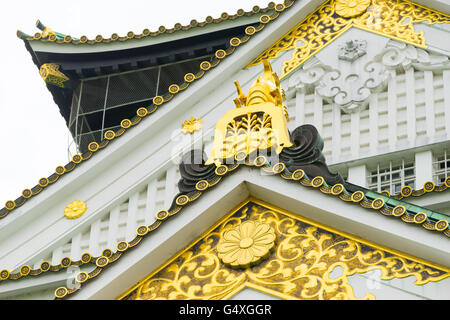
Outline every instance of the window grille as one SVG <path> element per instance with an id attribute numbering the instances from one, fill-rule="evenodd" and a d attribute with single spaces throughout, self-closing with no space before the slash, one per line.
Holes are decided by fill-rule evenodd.
<path id="1" fill-rule="evenodd" d="M 120 129 L 120 121 L 133 118 L 140 107 L 151 105 L 154 96 L 162 96 L 168 92 L 169 85 L 182 83 L 186 73 L 198 73 L 200 62 L 212 59 L 209 55 L 167 64 L 92 78 L 82 79 L 78 88 L 76 88 L 72 99 L 71 114 L 69 121 L 69 128 L 75 143 L 77 152 L 82 153 L 86 151 L 90 142 L 100 142 L 103 138 L 106 131 Z M 68 152 L 73 151 L 73 145 L 69 145 Z"/>
<path id="2" fill-rule="evenodd" d="M 396 194 L 400 192 L 403 186 L 409 186 L 415 189 L 415 169 L 414 162 L 405 163 L 403 159 L 400 165 L 395 165 L 391 162 L 384 166 L 380 166 L 378 163 L 376 170 L 371 171 L 368 177 L 368 188 L 374 191 L 379 192 L 385 190 L 392 194 Z"/>
<path id="3" fill-rule="evenodd" d="M 436 185 L 440 185 L 444 184 L 445 180 L 450 174 L 450 154 L 446 154 L 448 153 L 445 149 L 442 155 L 435 158 L 436 159 L 433 163 L 433 181 L 434 181 Z"/>

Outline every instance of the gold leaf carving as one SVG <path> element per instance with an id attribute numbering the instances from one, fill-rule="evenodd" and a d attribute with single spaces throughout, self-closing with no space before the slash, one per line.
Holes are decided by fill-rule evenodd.
<path id="1" fill-rule="evenodd" d="M 217 248 L 219 258 L 226 264 L 233 266 L 247 266 L 258 261 L 264 256 L 269 253 L 269 250 L 275 245 L 275 236 L 274 231 L 269 224 L 251 220 L 247 220 L 228 231 L 224 232 L 218 243 Z"/>
<path id="2" fill-rule="evenodd" d="M 61 67 L 57 64 L 51 63 L 44 63 L 40 68 L 40 74 L 43 80 L 47 83 L 48 83 L 64 88 L 67 86 L 66 82 L 70 79 L 58 69 Z"/>
<path id="3" fill-rule="evenodd" d="M 124 299 L 220 299 L 229 298 L 247 286 L 284 298 L 324 300 L 331 299 L 356 299 L 352 288 L 348 282 L 348 276 L 358 273 L 362 273 L 375 269 L 382 270 L 381 280 L 387 280 L 412 276 L 416 278 L 415 285 L 421 285 L 433 281 L 439 281 L 449 276 L 448 270 L 430 265 L 363 241 L 357 239 L 326 227 L 321 226 L 293 214 L 270 207 L 253 199 L 229 215 L 197 241 L 191 245 L 125 295 Z M 247 224 L 254 226 L 269 225 L 263 229 L 270 233 L 269 228 L 273 230 L 276 241 L 275 249 L 270 251 L 269 255 L 257 264 L 237 269 L 223 263 L 219 257 L 219 242 L 224 238 L 241 241 L 242 237 L 237 235 L 236 230 Z M 330 278 L 330 273 L 337 267 L 342 268 L 342 275 Z M 374 295 L 369 293 L 362 299 L 375 299 Z"/>
<path id="4" fill-rule="evenodd" d="M 288 32 L 270 47 L 253 60 L 247 67 L 259 64 L 264 60 L 276 58 L 281 52 L 293 49 L 291 58 L 283 62 L 280 78 L 283 78 L 350 28 L 354 27 L 379 34 L 423 48 L 427 48 L 424 33 L 415 31 L 413 24 L 426 21 L 430 24 L 450 23 L 450 16 L 414 3 L 408 0 L 372 0 L 371 6 L 367 4 L 370 0 L 328 0 L 322 5 Z"/>
<path id="5" fill-rule="evenodd" d="M 369 6 L 371 2 L 371 0 L 336 0 L 335 9 L 336 7 L 336 13 L 341 16 L 344 17 L 354 17 L 361 14 L 366 11 Z"/>
<path id="6" fill-rule="evenodd" d="M 288 116 L 287 107 L 282 103 L 285 98 L 284 92 L 280 85 L 279 79 L 268 61 L 263 60 L 264 71 L 263 75 L 258 77 L 249 90 L 248 96 L 244 95 L 238 81 L 235 81 L 238 97 L 234 99 L 236 108 L 228 111 L 225 114 L 216 124 L 216 128 L 213 146 L 209 159 L 204 163 L 207 165 L 214 163 L 218 166 L 222 165 L 222 161 L 233 157 L 237 160 L 243 160 L 251 153 L 258 150 L 262 151 L 273 147 L 277 154 L 281 152 L 283 148 L 292 146 L 287 127 Z"/>

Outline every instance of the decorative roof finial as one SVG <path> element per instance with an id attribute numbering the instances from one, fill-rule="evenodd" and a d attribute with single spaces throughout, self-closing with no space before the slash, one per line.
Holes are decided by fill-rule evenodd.
<path id="1" fill-rule="evenodd" d="M 210 157 L 205 164 L 208 165 L 214 163 L 219 166 L 224 160 L 233 158 L 239 161 L 244 159 L 249 155 L 259 150 L 261 151 L 273 148 L 276 153 L 280 153 L 283 148 L 292 146 L 287 126 L 289 119 L 286 106 L 283 104 L 284 96 L 284 92 L 281 88 L 278 76 L 273 70 L 268 60 L 263 60 L 264 72 L 262 76 L 259 76 L 249 89 L 247 97 L 244 95 L 238 82 L 234 82 L 237 89 L 238 97 L 233 99 L 237 108 L 228 111 L 216 124 L 216 130 L 213 147 Z"/>

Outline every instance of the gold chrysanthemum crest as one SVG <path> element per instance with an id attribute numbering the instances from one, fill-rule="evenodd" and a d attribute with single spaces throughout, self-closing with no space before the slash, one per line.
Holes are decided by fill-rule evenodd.
<path id="1" fill-rule="evenodd" d="M 268 254 L 275 244 L 275 240 L 276 238 L 274 230 L 269 224 L 250 220 L 242 223 L 224 232 L 219 241 L 217 248 L 218 255 L 224 264 L 227 264 L 236 267 L 245 267 L 255 263 Z"/>
<path id="2" fill-rule="evenodd" d="M 359 15 L 365 12 L 370 5 L 371 4 L 371 0 L 336 0 L 335 9 L 337 14 L 343 17 L 348 18 L 354 17 Z"/>
<path id="3" fill-rule="evenodd" d="M 79 200 L 75 200 L 67 205 L 64 210 L 64 214 L 66 218 L 71 219 L 75 219 L 81 216 L 86 212 L 87 208 L 86 204 L 83 201 Z"/>

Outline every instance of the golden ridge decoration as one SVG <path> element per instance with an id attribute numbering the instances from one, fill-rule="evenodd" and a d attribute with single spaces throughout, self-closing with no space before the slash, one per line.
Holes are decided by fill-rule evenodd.
<path id="1" fill-rule="evenodd" d="M 318 224 L 312 221 L 255 200 L 250 200 L 220 221 L 201 237 L 135 286 L 122 295 L 119 299 L 136 300 L 169 299 L 203 299 L 207 300 L 228 299 L 247 286 L 286 299 L 324 300 L 333 299 L 357 299 L 348 281 L 348 276 L 377 269 L 382 271 L 381 281 L 414 276 L 416 285 L 422 285 L 431 282 L 437 282 L 450 276 L 449 270 L 431 265 L 412 257 L 401 254 Z M 236 242 L 243 237 L 238 237 L 236 230 L 246 224 L 258 225 L 269 225 L 277 239 L 276 247 L 269 254 L 268 258 L 255 265 L 251 265 L 242 269 L 231 267 L 221 261 L 220 251 L 223 245 L 223 239 L 232 232 L 229 238 Z M 329 276 L 335 268 L 342 268 L 342 274 L 336 278 Z M 369 293 L 361 299 L 375 299 L 374 295 Z"/>
<path id="2" fill-rule="evenodd" d="M 182 130 L 183 134 L 187 134 L 188 133 L 192 134 L 196 131 L 201 131 L 202 129 L 202 119 L 200 118 L 196 119 L 196 118 L 192 116 L 189 120 L 185 120 L 182 124 Z"/>
<path id="3" fill-rule="evenodd" d="M 110 142 L 125 133 L 128 128 L 121 128 L 115 131 L 109 129 L 105 134 L 104 139 L 99 144 L 99 148 L 96 152 L 89 151 L 82 155 L 75 155 L 70 163 L 64 166 L 65 170 L 64 174 L 71 172 L 79 164 L 90 159 L 93 154 L 109 145 Z M 208 61 L 211 67 L 207 70 L 200 70 L 195 76 L 195 80 L 202 78 L 205 73 L 214 68 L 226 57 L 234 53 L 237 47 L 230 47 L 225 50 L 220 49 L 215 52 L 215 57 L 212 61 Z M 31 190 L 31 194 L 27 194 L 27 197 L 22 197 L 15 200 L 11 210 L 6 207 L 0 208 L 0 219 L 4 218 L 11 212 L 25 203 L 27 199 L 40 193 L 46 186 L 39 185 L 27 190 Z M 169 102 L 175 95 L 188 88 L 191 83 L 185 82 L 180 85 L 174 83 L 168 87 L 169 93 L 163 97 L 163 100 L 158 99 L 157 103 L 163 104 Z M 151 114 L 157 110 L 159 105 L 152 104 L 150 107 L 142 107 L 147 109 L 147 113 L 141 110 L 131 122 L 131 127 L 140 122 L 138 120 Z M 266 25 L 262 23 L 254 27 L 254 31 L 251 35 L 247 34 L 240 38 L 240 45 L 245 44 L 255 34 L 260 32 Z M 284 2 L 284 10 L 277 10 L 269 16 L 269 22 L 278 18 L 281 12 L 291 7 L 294 1 L 290 0 Z M 90 43 L 86 36 L 80 38 L 81 43 Z M 58 180 L 58 176 L 48 180 L 51 185 Z M 257 13 L 261 11 L 265 13 L 265 9 L 258 8 L 251 12 Z M 275 8 L 275 4 L 269 4 L 267 8 L 271 9 Z M 41 35 L 39 32 L 35 40 L 40 39 Z M 208 23 L 214 22 L 214 19 L 210 18 Z M 242 10 L 241 15 L 246 14 Z M 49 41 L 48 38 L 43 41 Z M 30 40 L 28 37 L 26 40 Z M 129 121 L 129 119 L 123 119 Z"/>
<path id="4" fill-rule="evenodd" d="M 64 214 L 67 219 L 75 219 L 80 217 L 86 212 L 87 208 L 86 204 L 83 201 L 79 200 L 75 200 L 67 205 L 64 210 Z"/>
<path id="5" fill-rule="evenodd" d="M 263 60 L 264 71 L 263 76 L 259 76 L 249 89 L 247 97 L 244 95 L 238 82 L 234 82 L 237 89 L 238 97 L 234 99 L 236 108 L 226 112 L 224 116 L 217 122 L 213 146 L 209 159 L 204 163 L 207 165 L 214 163 L 218 166 L 225 160 L 231 158 L 238 160 L 243 159 L 249 154 L 259 150 L 265 150 L 273 147 L 278 155 L 284 147 L 292 147 L 287 126 L 288 116 L 286 106 L 282 103 L 285 99 L 284 92 L 281 87 L 278 77 L 267 60 Z"/>
<path id="6" fill-rule="evenodd" d="M 282 63 L 281 79 L 289 74 L 312 56 L 332 42 L 350 28 L 354 27 L 401 41 L 426 49 L 426 40 L 423 32 L 415 32 L 414 23 L 425 22 L 435 24 L 450 23 L 450 15 L 416 4 L 408 0 L 372 0 L 370 5 L 370 0 L 328 0 L 312 13 L 294 27 L 270 47 L 253 60 L 247 67 L 254 66 L 264 60 L 276 58 L 281 52 L 293 49 L 292 57 Z"/>

